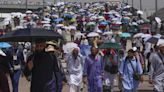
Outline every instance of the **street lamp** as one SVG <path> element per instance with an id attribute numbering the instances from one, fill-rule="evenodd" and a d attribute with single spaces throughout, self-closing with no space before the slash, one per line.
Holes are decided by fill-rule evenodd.
<path id="1" fill-rule="evenodd" d="M 26 12 L 28 9 L 28 0 L 26 0 L 26 4 L 25 2 L 26 6 Z"/>
<path id="2" fill-rule="evenodd" d="M 134 6 L 134 1 L 132 0 L 132 9 Z"/>
<path id="3" fill-rule="evenodd" d="M 155 15 L 157 15 L 158 7 L 158 0 L 155 0 Z"/>
<path id="4" fill-rule="evenodd" d="M 142 10 L 142 0 L 140 0 L 140 10 Z"/>
<path id="5" fill-rule="evenodd" d="M 43 10 L 45 6 L 45 0 L 43 0 Z"/>

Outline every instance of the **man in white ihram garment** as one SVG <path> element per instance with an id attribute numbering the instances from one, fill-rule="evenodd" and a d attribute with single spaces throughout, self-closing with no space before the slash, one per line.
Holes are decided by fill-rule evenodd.
<path id="1" fill-rule="evenodd" d="M 68 77 L 69 89 L 70 87 L 69 92 L 79 92 L 81 91 L 82 79 L 83 73 L 84 59 L 82 55 L 81 55 L 79 50 L 80 50 L 78 47 L 74 47 L 72 52 L 68 55 L 66 59 L 67 65 L 68 74 L 69 78 Z"/>
<path id="2" fill-rule="evenodd" d="M 157 92 L 164 92 L 164 40 L 160 40 L 158 44 L 156 45 L 159 45 L 159 52 L 155 53 L 152 57 L 151 62 L 149 76 L 150 76 L 149 79 L 149 83 L 153 84 L 154 88 L 154 91 Z"/>

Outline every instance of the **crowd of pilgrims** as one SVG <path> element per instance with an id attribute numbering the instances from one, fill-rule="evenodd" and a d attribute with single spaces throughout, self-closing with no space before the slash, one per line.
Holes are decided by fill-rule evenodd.
<path id="1" fill-rule="evenodd" d="M 149 83 L 153 85 L 155 92 L 164 92 L 164 40 L 162 39 L 163 31 L 163 22 L 156 17 L 150 21 L 147 19 L 142 18 L 143 12 L 135 9 L 128 4 L 122 3 L 111 4 L 110 2 L 99 2 L 80 4 L 82 3 L 65 3 L 61 2 L 38 10 L 34 12 L 27 11 L 24 17 L 12 14 L 14 17 L 12 18 L 15 28 L 15 29 L 31 27 L 44 28 L 49 30 L 53 30 L 59 33 L 63 36 L 64 40 L 50 41 L 43 41 L 41 38 L 34 42 L 12 43 L 12 47 L 8 48 L 2 48 L 0 51 L 0 92 L 10 92 L 8 77 L 10 77 L 12 86 L 12 92 L 19 92 L 19 81 L 21 77 L 25 77 L 30 82 L 30 92 L 61 92 L 64 86 L 68 84 L 69 92 L 83 92 L 86 85 L 89 92 L 115 92 L 114 87 L 117 80 L 119 90 L 123 92 L 137 92 L 140 83 L 144 82 L 144 76 L 149 75 Z M 106 42 L 116 43 L 120 44 L 120 48 L 110 47 L 111 48 L 100 49 L 99 46 Z M 158 41 L 154 43 L 153 41 L 148 41 L 148 39 L 154 37 L 158 39 Z M 130 36 L 121 36 L 124 32 L 129 33 Z M 8 32 L 12 24 L 8 24 L 6 29 Z M 63 66 L 62 62 L 66 63 L 66 67 Z"/>

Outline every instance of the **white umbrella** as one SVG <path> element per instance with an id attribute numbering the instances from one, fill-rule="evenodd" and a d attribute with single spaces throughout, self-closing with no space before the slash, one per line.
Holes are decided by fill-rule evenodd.
<path id="1" fill-rule="evenodd" d="M 131 22 L 133 23 L 131 25 L 137 26 L 139 25 L 135 22 Z"/>
<path id="2" fill-rule="evenodd" d="M 51 25 L 49 24 L 44 24 L 43 27 L 51 27 Z"/>
<path id="3" fill-rule="evenodd" d="M 155 17 L 156 22 L 160 24 L 161 23 L 161 19 L 159 17 Z"/>
<path id="4" fill-rule="evenodd" d="M 76 30 L 76 27 L 74 26 L 68 26 L 68 29 L 71 30 Z"/>
<path id="5" fill-rule="evenodd" d="M 158 46 L 162 44 L 164 44 L 164 39 L 159 39 L 157 43 L 157 47 Z"/>
<path id="6" fill-rule="evenodd" d="M 25 27 L 21 26 L 16 26 L 16 29 L 23 29 Z"/>
<path id="7" fill-rule="evenodd" d="M 51 19 L 49 18 L 44 18 L 45 21 L 51 21 Z"/>
<path id="8" fill-rule="evenodd" d="M 32 12 L 33 11 L 30 10 L 26 11 L 26 14 L 31 14 Z"/>
<path id="9" fill-rule="evenodd" d="M 0 55 L 2 56 L 6 56 L 6 55 L 0 48 Z"/>
<path id="10" fill-rule="evenodd" d="M 163 36 L 161 34 L 157 34 L 152 37 L 160 38 L 159 39 Z"/>
<path id="11" fill-rule="evenodd" d="M 142 33 L 138 33 L 134 35 L 133 38 L 141 37 L 141 36 L 145 34 Z"/>
<path id="12" fill-rule="evenodd" d="M 63 27 L 65 25 L 61 24 L 57 24 L 56 27 Z"/>
<path id="13" fill-rule="evenodd" d="M 52 17 L 57 18 L 59 18 L 59 16 L 55 14 L 53 15 L 52 16 Z"/>
<path id="14" fill-rule="evenodd" d="M 81 36 L 84 37 L 86 36 L 82 33 L 80 32 L 78 32 L 75 34 L 75 38 L 80 38 Z"/>
<path id="15" fill-rule="evenodd" d="M 139 14 L 143 15 L 143 11 L 139 10 L 138 9 L 137 14 Z"/>
<path id="16" fill-rule="evenodd" d="M 138 20 L 137 23 L 140 24 L 144 23 L 144 21 L 142 20 Z"/>
<path id="17" fill-rule="evenodd" d="M 123 23 L 120 21 L 116 21 L 115 25 L 116 24 L 120 24 L 119 25 Z"/>
<path id="18" fill-rule="evenodd" d="M 67 53 L 71 53 L 73 49 L 78 47 L 78 45 L 76 43 L 70 42 L 66 44 L 63 48 L 64 52 Z"/>
<path id="19" fill-rule="evenodd" d="M 132 8 L 130 7 L 132 6 L 128 5 L 124 7 L 124 9 L 128 8 Z"/>
<path id="20" fill-rule="evenodd" d="M 104 32 L 103 35 L 112 35 L 114 33 L 111 31 L 107 31 L 109 32 Z"/>
<path id="21" fill-rule="evenodd" d="M 88 34 L 87 37 L 95 37 L 99 36 L 99 34 L 95 32 L 92 32 Z"/>
<path id="22" fill-rule="evenodd" d="M 126 15 L 130 16 L 134 15 L 130 12 L 129 11 Z"/>
<path id="23" fill-rule="evenodd" d="M 42 21 L 41 23 L 45 24 L 49 24 L 51 22 L 49 21 Z"/>
<path id="24" fill-rule="evenodd" d="M 102 33 L 102 31 L 98 29 L 94 32 L 101 33 Z"/>
<path id="25" fill-rule="evenodd" d="M 143 38 L 152 37 L 152 35 L 150 34 L 144 34 L 140 37 Z"/>

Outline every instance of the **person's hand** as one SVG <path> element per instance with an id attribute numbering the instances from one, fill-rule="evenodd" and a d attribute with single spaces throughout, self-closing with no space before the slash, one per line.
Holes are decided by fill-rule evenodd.
<path id="1" fill-rule="evenodd" d="M 63 82 L 62 80 L 62 84 L 65 85 L 68 83 L 64 81 Z"/>
<path id="2" fill-rule="evenodd" d="M 152 84 L 154 84 L 154 80 L 153 79 L 149 79 L 149 83 Z"/>
<path id="3" fill-rule="evenodd" d="M 33 61 L 30 61 L 26 64 L 28 65 L 28 69 L 31 71 L 33 68 Z"/>
<path id="4" fill-rule="evenodd" d="M 83 83 L 86 84 L 87 84 L 87 77 L 83 77 Z"/>

